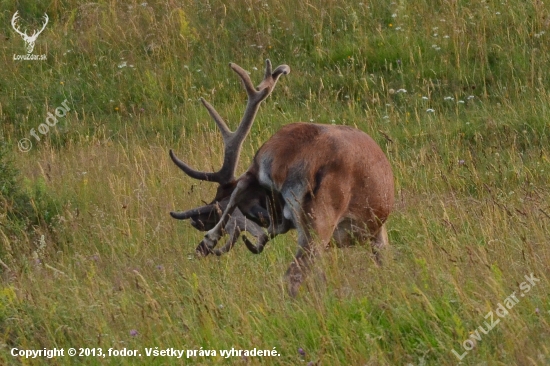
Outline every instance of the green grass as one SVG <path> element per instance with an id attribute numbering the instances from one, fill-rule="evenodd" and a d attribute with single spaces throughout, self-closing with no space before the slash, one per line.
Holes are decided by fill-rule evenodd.
<path id="1" fill-rule="evenodd" d="M 464 353 L 463 343 L 510 294 L 533 272 L 540 280 L 462 360 L 465 365 L 549 365 L 550 282 L 550 196 L 550 112 L 549 5 L 539 2 L 506 1 L 310 2 L 275 1 L 224 3 L 220 1 L 97 1 L 62 0 L 47 2 L 0 2 L 0 22 L 2 69 L 0 76 L 0 129 L 5 147 L 0 156 L 0 363 L 9 365 L 74 364 L 249 364 L 288 365 L 315 363 L 325 365 L 456 365 L 459 361 L 452 352 Z M 194 167 L 213 171 L 222 164 L 222 138 L 198 99 L 204 96 L 235 128 L 245 107 L 246 94 L 227 64 L 235 61 L 260 81 L 264 59 L 292 67 L 262 107 L 244 146 L 238 171 L 243 173 L 256 151 L 280 126 L 296 121 L 347 124 L 367 132 L 382 146 L 393 166 L 396 183 L 396 206 L 388 222 L 391 247 L 385 252 L 385 266 L 376 268 L 367 245 L 325 251 L 296 299 L 287 298 L 283 275 L 297 247 L 295 232 L 277 237 L 260 256 L 251 255 L 241 243 L 224 257 L 199 259 L 192 254 L 203 234 L 167 215 L 170 210 L 192 208 L 212 199 L 216 186 L 185 177 L 167 157 L 170 147 Z M 138 349 L 143 358 L 95 357 L 21 360 L 9 355 L 12 349 L 70 348 Z M 13 61 L 13 55 L 25 53 L 23 40 L 9 25 L 16 9 L 30 30 L 46 12 L 51 20 L 37 41 L 34 54 L 47 54 L 47 61 Z M 217 350 L 217 356 L 183 359 L 145 357 L 145 348 Z M 66 99 L 72 111 L 38 141 L 29 135 Z M 219 349 L 275 349 L 280 357 L 220 357 Z M 30 152 L 20 152 L 16 143 L 26 137 L 34 143 Z M 317 283 L 320 270 L 326 275 L 326 284 Z"/>

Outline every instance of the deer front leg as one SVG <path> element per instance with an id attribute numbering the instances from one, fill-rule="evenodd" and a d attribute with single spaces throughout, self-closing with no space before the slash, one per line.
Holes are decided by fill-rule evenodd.
<path id="1" fill-rule="evenodd" d="M 330 241 L 343 210 L 342 205 L 343 200 L 339 201 L 337 205 L 333 206 L 327 206 L 326 203 L 331 201 L 326 197 L 330 195 L 331 191 L 320 189 L 312 201 L 306 202 L 301 206 L 302 213 L 300 214 L 295 211 L 291 211 L 296 228 L 298 232 L 298 241 L 299 247 L 294 260 L 290 265 L 286 273 L 288 284 L 289 294 L 295 298 L 301 284 L 304 280 L 319 250 L 327 247 Z"/>
<path id="2" fill-rule="evenodd" d="M 299 248 L 292 263 L 290 265 L 286 273 L 286 277 L 288 282 L 288 290 L 291 297 L 295 297 L 302 283 L 311 269 L 311 267 L 319 251 L 327 247 L 329 243 L 333 233 L 335 225 L 330 223 L 319 230 L 314 228 L 321 225 L 314 225 L 312 232 L 313 236 L 309 234 L 309 230 L 298 228 L 298 240 Z M 319 273 L 321 280 L 325 281 L 324 273 L 321 270 Z"/>
<path id="3" fill-rule="evenodd" d="M 285 275 L 288 283 L 288 290 L 291 297 L 295 297 L 301 284 L 305 278 L 306 273 L 313 262 L 316 252 L 309 233 L 305 228 L 298 228 L 298 240 L 299 248 L 292 263 L 290 265 Z"/>

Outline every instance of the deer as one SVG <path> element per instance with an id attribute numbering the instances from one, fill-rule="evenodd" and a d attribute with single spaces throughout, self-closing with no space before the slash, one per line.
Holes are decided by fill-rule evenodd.
<path id="1" fill-rule="evenodd" d="M 35 30 L 31 36 L 26 35 L 26 29 L 24 33 L 18 29 L 17 22 L 20 17 L 17 10 L 12 17 L 11 24 L 14 30 L 22 37 L 25 42 L 27 53 L 29 54 L 33 52 L 37 38 L 42 32 L 45 28 L 48 23 L 49 19 L 48 15 L 44 13 L 44 23 L 41 29 L 38 31 Z"/>
<path id="2" fill-rule="evenodd" d="M 217 191 L 209 209 L 214 210 L 217 204 L 225 206 L 216 224 L 208 230 L 197 248 L 199 254 L 207 255 L 213 252 L 234 212 L 239 212 L 259 226 L 267 229 L 256 236 L 256 244 L 243 237 L 246 247 L 254 254 L 260 254 L 269 240 L 292 229 L 297 231 L 298 249 L 286 273 L 289 294 L 295 298 L 320 249 L 328 246 L 333 239 L 338 246 L 349 246 L 355 241 L 370 241 L 376 265 L 381 265 L 381 250 L 389 244 L 385 223 L 391 212 L 394 202 L 394 180 L 391 165 L 383 151 L 373 138 L 359 129 L 347 126 L 298 122 L 285 125 L 269 138 L 257 151 L 247 170 L 236 179 L 234 175 L 243 142 L 250 130 L 260 105 L 271 93 L 281 75 L 286 75 L 291 71 L 287 65 L 280 65 L 272 72 L 271 62 L 266 60 L 265 76 L 259 85 L 255 88 L 247 72 L 232 62 L 230 67 L 240 78 L 248 97 L 247 105 L 240 123 L 235 131 L 231 132 L 222 118 L 207 101 L 200 99 L 221 132 L 224 143 L 224 159 L 222 167 L 217 173 L 196 171 L 181 160 L 170 150 L 170 157 L 176 165 L 192 178 L 219 183 Z M 177 216 L 185 217 L 184 213 L 171 213 Z"/>

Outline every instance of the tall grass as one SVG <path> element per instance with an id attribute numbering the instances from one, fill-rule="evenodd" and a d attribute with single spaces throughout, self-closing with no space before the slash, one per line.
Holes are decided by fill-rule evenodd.
<path id="1" fill-rule="evenodd" d="M 45 3 L 26 0 L 0 3 L 1 54 L 3 70 L 0 74 L 0 129 L 9 154 L 0 156 L 0 180 L 1 287 L 0 292 L 0 360 L 5 364 L 46 364 L 46 358 L 23 360 L 11 357 L 10 349 L 70 348 L 139 349 L 143 358 L 114 357 L 58 358 L 54 364 L 194 364 L 451 365 L 460 362 L 451 350 L 464 353 L 463 343 L 510 294 L 532 273 L 541 280 L 461 359 L 464 365 L 541 365 L 549 363 L 550 277 L 549 121 L 549 7 L 542 2 L 505 1 L 325 2 L 257 1 L 226 3 L 219 1 L 96 1 L 62 0 Z M 240 244 L 224 257 L 197 259 L 192 252 L 203 234 L 169 217 L 169 210 L 192 208 L 212 199 L 216 186 L 184 177 L 166 155 L 171 147 L 195 168 L 216 170 L 223 160 L 222 139 L 197 99 L 204 96 L 235 128 L 243 112 L 246 94 L 227 64 L 234 61 L 251 72 L 253 80 L 260 80 L 264 59 L 289 64 L 292 70 L 262 107 L 243 149 L 239 171 L 244 171 L 256 150 L 281 126 L 297 120 L 352 125 L 370 134 L 385 150 L 395 171 L 397 202 L 388 224 L 391 247 L 385 252 L 385 266 L 376 268 L 367 246 L 327 250 L 316 263 L 316 271 L 324 271 L 327 282 L 319 285 L 314 274 L 294 301 L 285 293 L 283 275 L 297 246 L 294 232 L 275 238 L 261 255 L 253 256 Z M 197 357 L 185 359 L 145 357 L 144 347 L 188 349 L 274 349 L 280 357 Z M 36 43 L 34 54 L 47 54 L 47 61 L 13 61 L 13 54 L 24 54 L 23 40 L 11 29 L 10 20 L 16 9 L 30 30 L 46 11 L 51 21 Z M 29 135 L 67 98 L 72 111 L 38 141 Z M 16 145 L 24 137 L 34 142 L 30 153 L 21 153 Z M 14 216 L 14 207 L 26 207 L 25 215 Z"/>

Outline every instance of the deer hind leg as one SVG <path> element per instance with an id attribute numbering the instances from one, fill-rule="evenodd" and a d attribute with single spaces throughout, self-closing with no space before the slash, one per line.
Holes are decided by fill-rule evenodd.
<path id="1" fill-rule="evenodd" d="M 382 265 L 381 252 L 383 249 L 389 245 L 389 241 L 385 224 L 383 224 L 378 231 L 374 237 L 372 243 L 372 249 L 376 263 L 379 265 Z"/>

